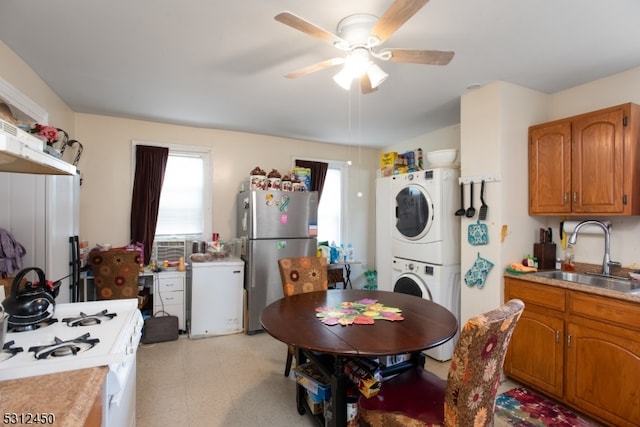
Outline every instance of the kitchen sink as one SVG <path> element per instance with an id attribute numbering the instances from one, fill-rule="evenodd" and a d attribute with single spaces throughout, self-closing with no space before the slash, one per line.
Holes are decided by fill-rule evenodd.
<path id="1" fill-rule="evenodd" d="M 613 277 L 594 274 L 587 274 L 556 270 L 552 271 L 547 271 L 532 273 L 534 276 L 577 283 L 590 286 L 633 294 L 640 294 L 640 281 L 636 281 L 620 277 Z"/>

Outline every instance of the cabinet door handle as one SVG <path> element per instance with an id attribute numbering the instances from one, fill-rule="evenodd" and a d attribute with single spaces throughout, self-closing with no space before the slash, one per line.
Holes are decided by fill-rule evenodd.
<path id="1" fill-rule="evenodd" d="M 577 202 L 577 192 L 573 192 L 573 201 L 574 203 Z"/>
<path id="2" fill-rule="evenodd" d="M 567 340 L 567 346 L 570 347 L 571 347 L 571 335 L 568 335 Z"/>
<path id="3" fill-rule="evenodd" d="M 558 330 L 556 330 L 555 339 L 556 343 L 560 343 L 560 331 Z"/>
<path id="4" fill-rule="evenodd" d="M 567 192 L 565 192 L 564 195 L 563 200 L 563 204 L 567 204 L 569 197 Z"/>

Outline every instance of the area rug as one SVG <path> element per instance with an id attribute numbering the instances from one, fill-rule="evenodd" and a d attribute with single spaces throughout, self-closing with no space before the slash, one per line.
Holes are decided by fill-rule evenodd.
<path id="1" fill-rule="evenodd" d="M 495 420 L 497 425 L 506 424 L 510 426 L 525 427 L 595 427 L 601 425 L 587 420 L 568 409 L 525 388 L 516 388 L 499 395 L 496 400 L 495 415 Z"/>

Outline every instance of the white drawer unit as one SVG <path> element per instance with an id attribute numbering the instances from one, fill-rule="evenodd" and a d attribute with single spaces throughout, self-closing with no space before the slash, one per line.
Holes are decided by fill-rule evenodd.
<path id="1" fill-rule="evenodd" d="M 159 272 L 154 282 L 153 303 L 153 314 L 163 311 L 171 315 L 179 317 L 179 330 L 186 330 L 185 321 L 185 288 L 186 276 L 185 272 L 173 271 L 167 272 Z"/>

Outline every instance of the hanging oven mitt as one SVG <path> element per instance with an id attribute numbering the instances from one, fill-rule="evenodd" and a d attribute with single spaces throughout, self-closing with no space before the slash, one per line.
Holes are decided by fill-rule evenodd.
<path id="1" fill-rule="evenodd" d="M 479 253 L 473 265 L 466 273 L 464 278 L 465 282 L 469 287 L 473 287 L 475 284 L 479 289 L 483 289 L 488 274 L 495 264 L 481 257 Z"/>
<path id="2" fill-rule="evenodd" d="M 468 242 L 472 245 L 476 246 L 481 245 L 488 245 L 488 228 L 486 224 L 482 223 L 478 220 L 476 224 L 470 224 L 468 227 Z"/>

